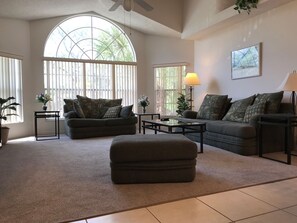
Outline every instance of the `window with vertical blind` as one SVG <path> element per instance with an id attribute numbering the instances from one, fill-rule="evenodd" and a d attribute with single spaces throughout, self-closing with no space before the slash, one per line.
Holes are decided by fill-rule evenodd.
<path id="1" fill-rule="evenodd" d="M 22 60 L 16 56 L 3 54 L 3 56 L 0 52 L 0 97 L 5 99 L 12 96 L 16 98 L 16 100 L 12 100 L 8 102 L 16 102 L 21 104 L 22 105 L 23 100 L 22 89 Z M 5 121 L 4 119 L 3 124 L 5 124 L 18 123 L 23 121 L 23 111 L 22 106 L 17 106 L 16 107 L 17 111 L 5 111 L 5 113 L 15 113 L 18 115 L 16 116 L 7 116 L 7 120 Z"/>
<path id="2" fill-rule="evenodd" d="M 170 65 L 156 65 L 154 68 L 155 95 L 155 111 L 162 115 L 175 116 L 177 108 L 177 98 L 179 97 L 179 93 L 185 94 L 185 89 L 184 78 L 186 74 L 186 64 L 174 64 Z"/>
<path id="3" fill-rule="evenodd" d="M 62 99 L 69 98 L 76 98 L 76 94 L 93 98 L 104 98 L 108 99 L 123 98 L 123 105 L 137 104 L 137 66 L 135 54 L 133 47 L 129 39 L 126 35 L 118 26 L 107 20 L 97 16 L 86 16 L 72 17 L 58 25 L 51 33 L 45 45 L 44 58 L 44 85 L 46 93 L 50 94 L 53 100 L 49 105 L 51 109 L 61 111 L 64 103 Z"/>

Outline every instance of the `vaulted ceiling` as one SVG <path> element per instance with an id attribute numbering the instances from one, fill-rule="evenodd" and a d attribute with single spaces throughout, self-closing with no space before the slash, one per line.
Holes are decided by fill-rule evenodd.
<path id="1" fill-rule="evenodd" d="M 0 0 L 0 18 L 6 18 L 26 20 L 30 21 L 68 15 L 83 13 L 95 13 L 103 16 L 144 33 L 150 34 L 170 36 L 181 37 L 185 39 L 197 39 L 219 29 L 259 14 L 293 0 L 259 0 L 258 9 L 249 15 L 242 13 L 240 15 L 233 9 L 235 0 L 144 0 L 154 8 L 152 11 L 147 11 L 135 4 L 132 12 L 127 12 L 120 6 L 116 11 L 110 12 L 109 9 L 114 4 L 113 0 Z"/>

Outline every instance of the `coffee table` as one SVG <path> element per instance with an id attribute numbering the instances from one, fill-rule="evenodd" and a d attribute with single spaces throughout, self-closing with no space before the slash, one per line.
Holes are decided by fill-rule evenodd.
<path id="1" fill-rule="evenodd" d="M 158 133 L 156 132 L 161 132 L 171 134 L 177 134 L 194 133 L 199 133 L 200 135 L 200 153 L 203 153 L 203 134 L 206 130 L 206 125 L 205 123 L 195 122 L 183 122 L 176 119 L 167 119 L 165 120 L 158 119 L 154 120 L 142 120 L 143 135 L 144 133 L 145 135 L 145 130 L 148 129 L 154 130 L 156 135 Z M 177 129 L 182 129 L 180 130 L 182 131 L 178 130 Z"/>

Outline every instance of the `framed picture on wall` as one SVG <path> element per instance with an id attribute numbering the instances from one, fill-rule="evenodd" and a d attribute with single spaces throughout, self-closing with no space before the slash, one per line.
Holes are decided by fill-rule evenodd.
<path id="1" fill-rule="evenodd" d="M 238 50 L 232 51 L 231 56 L 231 78 L 234 79 L 239 79 L 252 77 L 256 77 L 261 75 L 261 66 L 262 48 L 262 43 L 258 43 L 258 44 Z"/>

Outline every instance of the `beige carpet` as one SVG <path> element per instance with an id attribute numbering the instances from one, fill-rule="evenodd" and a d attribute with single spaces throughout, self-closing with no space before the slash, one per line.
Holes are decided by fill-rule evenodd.
<path id="1" fill-rule="evenodd" d="M 170 201 L 212 193 L 268 182 L 289 178 L 297 177 L 297 167 L 255 157 L 244 157 L 205 145 L 205 153 L 198 155 L 197 175 L 194 182 L 187 183 L 121 185 L 113 185 L 110 179 L 109 156 L 109 146 L 113 137 L 98 138 L 79 140 L 71 140 L 64 136 L 59 140 L 44 141 L 40 142 L 18 140 L 9 142 L 0 152 L 0 222 L 39 222 L 62 222 L 95 216 Z"/>

